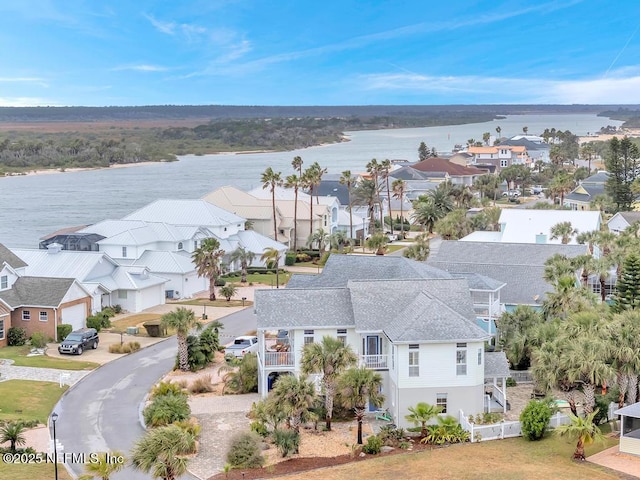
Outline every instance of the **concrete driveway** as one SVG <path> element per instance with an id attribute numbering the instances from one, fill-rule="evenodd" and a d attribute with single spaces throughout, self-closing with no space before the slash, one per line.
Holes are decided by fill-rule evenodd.
<path id="1" fill-rule="evenodd" d="M 56 426 L 57 438 L 65 454 L 73 454 L 120 450 L 128 455 L 134 444 L 145 433 L 139 421 L 142 402 L 154 384 L 173 368 L 177 351 L 177 343 L 174 336 L 137 352 L 107 363 L 87 376 L 68 391 L 57 404 L 54 410 L 59 416 Z M 252 306 L 220 319 L 225 326 L 221 332 L 221 344 L 231 338 L 256 330 L 256 321 Z M 112 480 L 137 480 L 153 478 L 129 467 L 121 472 L 112 476 Z M 68 462 L 67 467 L 77 476 L 83 473 L 83 464 Z M 183 478 L 195 478 L 190 475 Z"/>

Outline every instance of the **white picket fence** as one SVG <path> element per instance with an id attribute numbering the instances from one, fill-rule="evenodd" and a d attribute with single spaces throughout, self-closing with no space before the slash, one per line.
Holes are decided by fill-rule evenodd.
<path id="1" fill-rule="evenodd" d="M 517 421 L 503 421 L 495 424 L 485 425 L 479 425 L 469 422 L 468 418 L 461 409 L 459 412 L 460 417 L 459 421 L 461 426 L 470 433 L 470 441 L 475 442 L 500 439 L 522 436 L 521 422 Z M 570 423 L 569 417 L 558 412 L 552 416 L 549 424 L 549 428 L 555 428 L 560 425 Z"/>

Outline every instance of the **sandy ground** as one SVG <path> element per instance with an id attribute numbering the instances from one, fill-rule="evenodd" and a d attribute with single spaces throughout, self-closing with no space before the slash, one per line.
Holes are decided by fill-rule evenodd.
<path id="1" fill-rule="evenodd" d="M 588 457 L 587 461 L 606 467 L 634 476 L 636 478 L 640 478 L 640 459 L 636 456 L 619 452 L 619 446 L 615 446 Z"/>

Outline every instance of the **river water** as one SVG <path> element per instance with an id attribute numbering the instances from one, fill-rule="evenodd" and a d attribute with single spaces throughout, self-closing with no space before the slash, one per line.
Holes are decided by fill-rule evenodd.
<path id="1" fill-rule="evenodd" d="M 233 185 L 243 189 L 258 187 L 261 173 L 270 166 L 276 171 L 283 171 L 283 177 L 293 172 L 290 163 L 295 155 L 301 156 L 306 166 L 316 161 L 331 173 L 339 173 L 349 168 L 352 172 L 363 171 L 367 162 L 373 159 L 404 159 L 417 162 L 417 148 L 421 141 L 441 152 L 451 151 L 455 144 L 465 144 L 470 137 L 480 141 L 484 132 L 496 133 L 495 128 L 500 125 L 502 137 L 522 133 L 522 128 L 527 125 L 529 134 L 539 134 L 546 128 L 569 130 L 579 135 L 597 131 L 603 126 L 622 123 L 590 114 L 548 115 L 514 115 L 490 122 L 463 125 L 405 129 L 350 132 L 348 142 L 288 152 L 232 155 L 183 156 L 176 162 L 87 171 L 7 177 L 0 178 L 0 210 L 2 217 L 0 224 L 0 242 L 11 247 L 37 247 L 40 237 L 64 227 L 91 224 L 107 218 L 117 219 L 159 198 L 198 198 L 220 186 Z"/>

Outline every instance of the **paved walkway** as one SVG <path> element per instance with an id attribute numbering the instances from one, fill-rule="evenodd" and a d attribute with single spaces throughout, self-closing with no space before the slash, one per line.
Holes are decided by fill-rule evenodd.
<path id="1" fill-rule="evenodd" d="M 202 428 L 198 453 L 194 458 L 189 461 L 188 470 L 201 479 L 207 479 L 216 474 L 222 472 L 226 463 L 226 455 L 231 439 L 237 431 L 247 431 L 251 421 L 246 416 L 250 410 L 252 403 L 260 400 L 259 394 L 247 394 L 243 395 L 205 396 L 192 397 L 189 401 L 192 413 L 197 419 Z"/>
<path id="2" fill-rule="evenodd" d="M 640 460 L 636 456 L 619 452 L 619 446 L 615 446 L 588 457 L 587 461 L 600 465 L 631 476 L 634 478 L 640 478 Z"/>
<path id="3" fill-rule="evenodd" d="M 11 380 L 32 380 L 39 381 L 58 382 L 62 381 L 64 384 L 71 385 L 75 384 L 85 376 L 91 372 L 89 371 L 63 370 L 59 369 L 17 366 L 10 364 L 5 360 L 0 363 L 0 381 Z"/>

